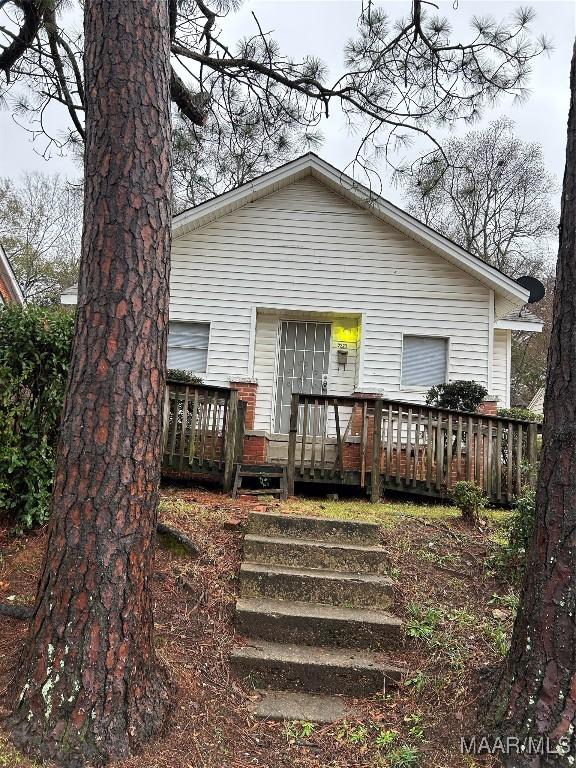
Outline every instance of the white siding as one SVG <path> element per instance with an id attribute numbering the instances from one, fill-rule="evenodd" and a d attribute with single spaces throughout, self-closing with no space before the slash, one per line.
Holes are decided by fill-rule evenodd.
<path id="1" fill-rule="evenodd" d="M 299 311 L 304 318 L 306 312 L 363 315 L 362 368 L 356 383 L 360 389 L 408 399 L 423 399 L 424 391 L 400 391 L 402 333 L 449 336 L 449 379 L 470 379 L 487 385 L 489 346 L 489 290 L 467 274 L 309 177 L 175 240 L 172 247 L 171 319 L 211 321 L 207 382 L 225 385 L 232 376 L 253 376 L 259 380 L 258 424 L 270 423 L 273 392 L 277 320 L 259 318 L 254 370 L 250 370 L 250 326 L 253 307 Z M 345 385 L 353 392 L 355 371 L 349 366 L 350 379 Z"/>
<path id="2" fill-rule="evenodd" d="M 511 334 L 509 330 L 496 329 L 494 332 L 493 365 L 492 392 L 488 393 L 499 397 L 498 407 L 509 407 L 510 403 L 510 356 Z"/>

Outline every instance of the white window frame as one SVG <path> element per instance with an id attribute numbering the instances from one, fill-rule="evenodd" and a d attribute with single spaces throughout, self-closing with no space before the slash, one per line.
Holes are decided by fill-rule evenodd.
<path id="1" fill-rule="evenodd" d="M 206 350 L 206 370 L 202 371 L 187 369 L 191 374 L 205 375 L 208 373 L 210 361 L 209 359 L 210 355 L 210 346 L 212 327 L 212 322 L 204 320 L 188 319 L 183 320 L 181 319 L 173 318 L 169 320 L 169 332 L 171 323 L 176 323 L 184 325 L 204 325 L 208 327 L 208 344 Z M 194 347 L 177 345 L 176 348 L 183 349 L 195 349 Z M 169 337 L 168 340 L 168 346 L 167 355 L 170 347 Z M 171 367 L 167 361 L 167 368 Z"/>
<path id="2" fill-rule="evenodd" d="M 402 331 L 400 359 L 400 370 L 399 387 L 400 391 L 426 393 L 433 386 L 439 386 L 431 384 L 427 386 L 423 385 L 403 386 L 404 351 L 405 337 L 411 337 L 442 340 L 446 342 L 446 364 L 445 381 L 442 383 L 448 383 L 450 379 L 451 345 L 451 336 L 440 334 L 436 332 L 422 332 Z"/>

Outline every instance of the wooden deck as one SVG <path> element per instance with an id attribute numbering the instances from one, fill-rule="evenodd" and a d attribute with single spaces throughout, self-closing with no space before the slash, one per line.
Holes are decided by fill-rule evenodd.
<path id="1" fill-rule="evenodd" d="M 354 486 L 376 502 L 386 490 L 445 499 L 457 480 L 469 480 L 483 488 L 491 502 L 509 506 L 526 486 L 534 486 L 538 449 L 539 424 L 481 414 L 438 409 L 419 404 L 378 398 L 293 394 L 291 404 L 290 431 L 287 439 L 270 438 L 267 464 L 287 466 L 288 493 L 293 494 L 296 484 L 307 483 Z M 232 389 L 168 382 L 164 416 L 163 474 L 170 476 L 191 477 L 212 476 L 227 490 L 231 490 L 235 467 L 243 462 L 245 405 Z"/>

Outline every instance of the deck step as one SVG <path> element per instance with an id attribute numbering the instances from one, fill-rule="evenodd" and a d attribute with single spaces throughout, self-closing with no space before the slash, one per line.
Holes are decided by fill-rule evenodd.
<path id="1" fill-rule="evenodd" d="M 363 609 L 355 609 L 281 600 L 254 598 L 240 598 L 236 605 L 236 618 L 239 631 L 249 637 L 272 641 L 281 639 L 287 643 L 317 646 L 331 646 L 379 650 L 396 645 L 400 641 L 402 623 L 398 618 L 386 612 Z"/>
<path id="2" fill-rule="evenodd" d="M 389 577 L 362 573 L 341 573 L 334 571 L 296 568 L 277 565 L 271 565 L 243 562 L 240 569 L 240 593 L 243 598 L 264 597 L 303 602 L 307 601 L 338 606 L 389 609 L 393 602 L 393 582 Z"/>
<path id="3" fill-rule="evenodd" d="M 251 686 L 260 689 L 272 688 L 281 690 L 304 691 L 311 693 L 340 694 L 356 698 L 382 692 L 389 686 L 396 686 L 402 680 L 403 670 L 382 660 L 378 654 L 363 651 L 340 650 L 252 640 L 249 645 L 234 647 L 231 656 L 231 664 L 236 673 Z"/>
<path id="4" fill-rule="evenodd" d="M 314 569 L 325 569 L 338 572 L 384 574 L 388 568 L 384 550 L 379 547 L 347 544 L 335 544 L 319 541 L 263 536 L 248 534 L 244 538 L 244 558 L 247 562 Z"/>
<path id="5" fill-rule="evenodd" d="M 245 465 L 237 464 L 236 471 L 231 495 L 234 499 L 240 495 L 262 496 L 267 495 L 275 495 L 282 499 L 287 499 L 287 480 L 286 467 L 282 466 L 276 468 L 265 465 Z M 274 487 L 269 487 L 265 481 L 260 488 L 245 488 L 243 485 L 243 479 L 263 480 L 267 481 L 273 479 L 277 480 L 279 484 Z"/>
<path id="6" fill-rule="evenodd" d="M 260 512 L 250 512 L 248 520 L 247 532 L 254 535 L 323 541 L 330 543 L 336 543 L 370 545 L 378 545 L 380 541 L 380 528 L 377 524 L 360 521 L 352 521 L 319 517 L 306 517 Z"/>
<path id="7" fill-rule="evenodd" d="M 250 489 L 246 489 L 240 488 L 237 492 L 237 496 L 244 496 L 249 495 L 254 496 L 258 496 L 283 495 L 284 492 L 282 488 L 270 488 Z"/>
<path id="8" fill-rule="evenodd" d="M 277 721 L 290 720 L 295 720 L 307 722 L 328 723 L 334 722 L 345 718 L 353 719 L 359 715 L 353 708 L 343 702 L 341 698 L 333 696 L 323 696 L 285 691 L 264 692 L 259 700 L 251 704 L 252 714 L 257 718 Z"/>

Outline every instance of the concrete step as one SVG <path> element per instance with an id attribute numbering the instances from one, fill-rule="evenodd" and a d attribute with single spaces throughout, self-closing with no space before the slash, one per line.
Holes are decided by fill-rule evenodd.
<path id="1" fill-rule="evenodd" d="M 244 562 L 240 569 L 240 593 L 243 598 L 262 597 L 296 601 L 320 603 L 338 606 L 389 609 L 393 602 L 393 582 L 389 577 L 378 575 L 341 573 L 334 571 L 311 569 L 302 569 L 283 566 L 251 563 Z"/>
<path id="2" fill-rule="evenodd" d="M 403 669 L 383 661 L 378 654 L 347 649 L 340 650 L 251 640 L 249 645 L 234 647 L 231 656 L 231 664 L 237 675 L 254 688 L 304 691 L 312 693 L 339 694 L 356 698 L 382 692 L 389 686 L 395 686 L 402 680 Z"/>
<path id="3" fill-rule="evenodd" d="M 280 639 L 287 643 L 301 644 L 315 646 L 332 646 L 381 650 L 397 646 L 400 642 L 402 622 L 396 617 L 386 612 L 363 609 L 354 609 L 306 603 L 256 598 L 245 599 L 240 597 L 236 605 L 236 620 L 239 631 L 248 637 L 275 642 Z"/>
<path id="4" fill-rule="evenodd" d="M 322 696 L 300 693 L 280 691 L 264 692 L 259 700 L 248 705 L 256 718 L 281 721 L 286 720 L 294 720 L 307 722 L 330 723 L 346 718 L 355 719 L 359 713 L 336 696 Z"/>
<path id="5" fill-rule="evenodd" d="M 359 544 L 367 546 L 380 544 L 380 527 L 376 524 L 366 522 L 341 520 L 318 517 L 307 517 L 260 512 L 251 512 L 248 519 L 247 532 L 251 534 L 262 536 L 321 541 L 330 543 Z"/>
<path id="6" fill-rule="evenodd" d="M 378 547 L 348 544 L 332 544 L 327 542 L 255 535 L 247 534 L 244 538 L 244 559 L 248 562 L 314 569 L 323 569 L 340 572 L 384 574 L 388 568 L 383 549 Z"/>

